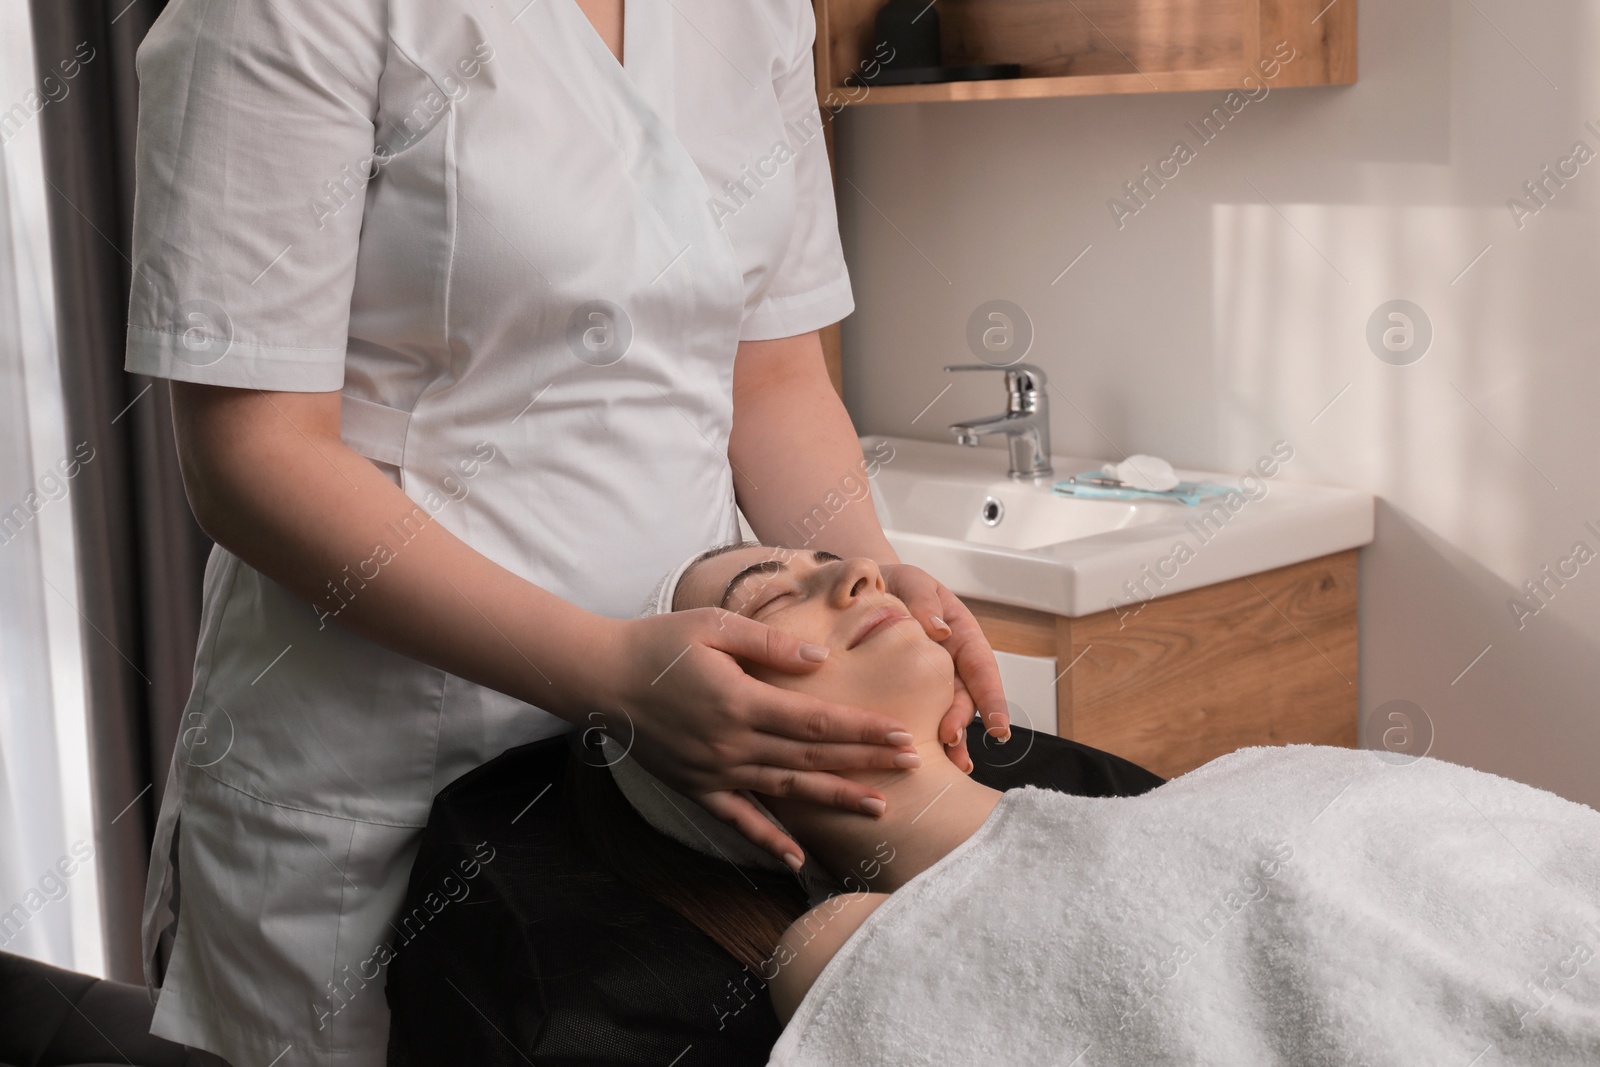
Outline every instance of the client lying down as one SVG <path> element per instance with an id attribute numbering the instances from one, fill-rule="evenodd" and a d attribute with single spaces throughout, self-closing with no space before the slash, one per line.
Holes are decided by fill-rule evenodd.
<path id="1" fill-rule="evenodd" d="M 832 649 L 814 674 L 752 673 L 773 684 L 895 715 L 914 735 L 923 761 L 915 770 L 852 772 L 888 796 L 888 812 L 876 818 L 774 797 L 758 800 L 808 853 L 799 893 L 766 876 L 763 898 L 745 903 L 684 890 L 682 880 L 636 877 L 767 979 L 774 1007 L 788 1024 L 772 1055 L 772 1064 L 1459 1064 L 1597 1065 L 1600 1051 L 1600 812 L 1528 786 L 1437 760 L 1307 745 L 1235 751 L 1139 797 L 1086 798 L 1030 787 L 1000 793 L 969 778 L 947 758 L 934 730 L 952 698 L 952 661 L 887 591 L 872 561 L 748 544 L 701 555 L 666 578 L 650 611 L 724 607 Z M 609 772 L 633 806 L 662 833 L 694 849 L 690 865 L 783 867 L 692 803 L 669 791 L 607 739 Z M 826 885 L 854 890 L 824 899 Z"/>

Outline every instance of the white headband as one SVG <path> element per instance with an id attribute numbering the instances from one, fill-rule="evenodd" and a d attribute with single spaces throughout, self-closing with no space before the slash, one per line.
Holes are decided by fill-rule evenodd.
<path id="1" fill-rule="evenodd" d="M 633 808 L 659 832 L 707 856 L 724 859 L 736 865 L 793 874 L 786 864 L 707 811 L 699 803 L 672 789 L 630 758 L 627 745 L 608 735 L 602 735 L 601 752 L 618 786 Z M 656 586 L 640 613 L 640 617 L 670 613 L 677 585 L 687 571 L 707 553 L 697 552 L 676 566 Z M 818 864 L 808 859 L 796 876 L 813 906 L 847 889 L 844 885 Z M 760 800 L 746 791 L 740 791 L 768 819 L 787 835 L 793 836 Z"/>

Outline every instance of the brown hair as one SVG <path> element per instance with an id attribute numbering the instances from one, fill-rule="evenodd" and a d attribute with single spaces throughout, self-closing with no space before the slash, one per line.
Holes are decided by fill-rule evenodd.
<path id="1" fill-rule="evenodd" d="M 766 970 L 784 930 L 809 909 L 806 895 L 792 875 L 738 866 L 729 861 L 713 858 L 683 845 L 655 829 L 633 807 L 620 790 L 596 747 L 588 747 L 576 738 L 563 782 L 563 822 L 579 846 L 586 848 L 603 867 L 646 896 L 675 911 L 758 975 Z"/>

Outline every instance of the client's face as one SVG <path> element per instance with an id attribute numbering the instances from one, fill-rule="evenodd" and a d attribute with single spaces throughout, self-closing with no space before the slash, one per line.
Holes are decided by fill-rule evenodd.
<path id="1" fill-rule="evenodd" d="M 697 563 L 679 581 L 673 604 L 675 611 L 714 605 L 832 650 L 826 661 L 812 673 L 792 674 L 743 662 L 749 674 L 770 684 L 832 701 L 883 711 L 901 719 L 918 738 L 932 737 L 953 696 L 954 665 L 945 648 L 927 636 L 899 599 L 889 594 L 875 561 L 865 558 L 844 559 L 827 552 L 751 546 L 726 552 Z"/>

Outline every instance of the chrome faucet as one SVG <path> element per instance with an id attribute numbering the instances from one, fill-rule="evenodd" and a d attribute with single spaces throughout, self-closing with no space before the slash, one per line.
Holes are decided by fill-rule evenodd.
<path id="1" fill-rule="evenodd" d="M 979 364 L 945 365 L 945 371 L 1003 371 L 1008 392 L 1007 410 L 994 416 L 957 422 L 949 426 L 959 445 L 975 446 L 980 437 L 996 433 L 1006 434 L 1010 460 L 1009 476 L 1015 479 L 1028 479 L 1051 475 L 1049 415 L 1045 373 L 1037 366 L 1020 363 L 1007 367 Z"/>

